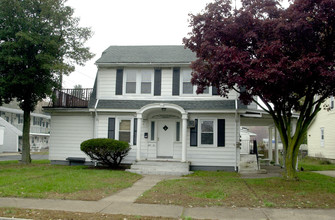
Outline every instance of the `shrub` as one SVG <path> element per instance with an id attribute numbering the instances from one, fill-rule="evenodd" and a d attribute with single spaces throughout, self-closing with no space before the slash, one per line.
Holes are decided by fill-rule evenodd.
<path id="1" fill-rule="evenodd" d="M 118 167 L 120 164 L 123 158 L 127 155 L 131 148 L 127 142 L 115 140 L 114 139 L 102 138 L 98 138 L 96 139 L 90 139 L 85 141 L 81 143 L 81 150 L 87 154 L 92 160 L 95 160 L 104 165 L 111 167 Z"/>

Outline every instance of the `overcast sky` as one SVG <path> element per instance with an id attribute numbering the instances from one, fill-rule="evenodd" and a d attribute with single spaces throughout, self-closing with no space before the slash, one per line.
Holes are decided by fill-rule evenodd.
<path id="1" fill-rule="evenodd" d="M 80 84 L 85 88 L 92 88 L 97 70 L 94 63 L 101 55 L 101 53 L 111 45 L 182 45 L 182 38 L 187 36 L 187 34 L 190 30 L 188 21 L 189 13 L 197 14 L 212 0 L 94 0 L 68 0 L 67 4 L 75 9 L 75 16 L 80 18 L 80 22 L 81 26 L 91 27 L 94 33 L 93 37 L 86 44 L 96 56 L 83 67 L 77 67 L 75 72 L 71 73 L 69 77 L 64 77 L 63 82 L 63 88 L 73 88 L 74 85 Z"/>

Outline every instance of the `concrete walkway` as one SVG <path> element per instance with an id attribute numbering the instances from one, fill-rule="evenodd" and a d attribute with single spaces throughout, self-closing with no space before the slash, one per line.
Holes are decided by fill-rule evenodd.
<path id="1" fill-rule="evenodd" d="M 313 171 L 313 172 L 325 175 L 333 177 L 335 177 L 335 170 L 328 170 L 326 171 Z"/>
<path id="2" fill-rule="evenodd" d="M 200 207 L 186 208 L 180 206 L 168 205 L 138 204 L 134 202 L 143 192 L 153 187 L 156 183 L 165 179 L 179 178 L 178 177 L 164 176 L 157 176 L 147 175 L 137 182 L 131 187 L 104 199 L 97 201 L 56 200 L 48 199 L 34 199 L 12 198 L 0 198 L 0 207 L 10 207 L 34 209 L 59 210 L 77 212 L 86 212 L 93 213 L 97 212 L 109 214 L 115 214 L 134 215 L 158 217 L 158 216 L 174 218 L 189 217 L 197 219 L 279 219 L 293 219 L 297 220 L 322 219 L 334 219 L 335 214 L 335 210 L 301 209 L 279 209 L 257 208 L 236 208 L 214 207 L 208 207 L 204 208 Z"/>

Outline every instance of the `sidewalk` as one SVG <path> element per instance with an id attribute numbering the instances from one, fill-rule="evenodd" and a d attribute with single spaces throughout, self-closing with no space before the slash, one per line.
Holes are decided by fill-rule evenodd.
<path id="1" fill-rule="evenodd" d="M 11 198 L 0 198 L 0 207 L 10 207 L 32 209 L 61 210 L 65 211 L 80 212 L 115 214 L 134 215 L 160 217 L 158 216 L 174 218 L 189 217 L 199 219 L 279 219 L 300 219 L 304 220 L 315 219 L 334 219 L 335 214 L 335 210 L 330 210 L 324 209 L 320 210 L 316 209 L 280 209 L 258 208 L 237 208 L 215 207 L 201 207 L 187 208 L 179 206 L 169 205 L 140 204 L 134 203 L 137 197 L 160 181 L 167 179 L 179 178 L 168 176 L 159 176 L 147 175 L 137 182 L 131 187 L 121 191 L 111 196 L 98 201 L 57 200 L 45 199 L 33 199 Z"/>

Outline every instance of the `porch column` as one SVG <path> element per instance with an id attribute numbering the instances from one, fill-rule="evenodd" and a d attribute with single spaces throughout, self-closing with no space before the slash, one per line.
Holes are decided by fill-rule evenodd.
<path id="1" fill-rule="evenodd" d="M 187 134 L 187 121 L 188 117 L 186 112 L 185 114 L 182 115 L 182 157 L 181 162 L 186 162 L 186 150 Z"/>
<path id="2" fill-rule="evenodd" d="M 142 114 L 140 113 L 138 114 L 137 115 L 137 132 L 136 143 L 137 147 L 136 156 L 136 160 L 139 161 L 141 160 L 141 135 L 142 119 Z"/>
<path id="3" fill-rule="evenodd" d="M 275 164 L 278 165 L 279 165 L 279 157 L 278 152 L 279 154 L 278 149 L 278 131 L 275 127 Z"/>
<path id="4" fill-rule="evenodd" d="M 273 126 L 269 127 L 269 139 L 268 154 L 268 158 L 270 161 L 270 163 L 273 159 L 272 152 L 272 145 L 273 131 L 273 127 L 271 127 Z"/>

